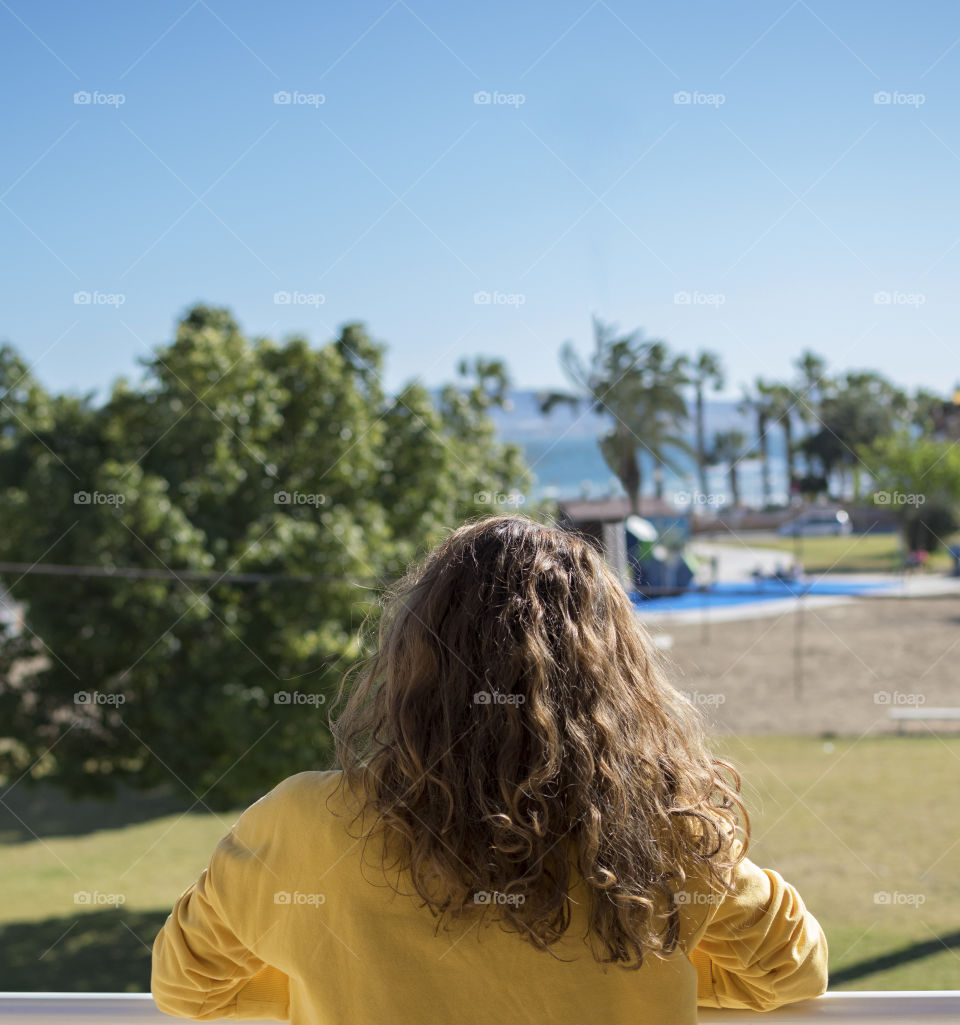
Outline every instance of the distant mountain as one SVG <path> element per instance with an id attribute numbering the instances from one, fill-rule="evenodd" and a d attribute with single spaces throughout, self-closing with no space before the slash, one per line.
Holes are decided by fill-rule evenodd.
<path id="1" fill-rule="evenodd" d="M 490 414 L 503 440 L 522 442 L 563 436 L 567 438 L 595 438 L 609 431 L 613 416 L 594 413 L 585 400 L 578 409 L 566 405 L 556 406 L 547 417 L 539 412 L 539 391 L 516 389 L 509 393 L 509 407 L 504 410 L 495 410 Z M 708 439 L 716 432 L 740 428 L 749 439 L 752 429 L 752 418 L 737 411 L 737 402 L 732 400 L 708 400 L 705 404 L 705 420 Z M 690 431 L 691 441 L 693 434 L 694 412 L 691 404 L 690 413 Z"/>

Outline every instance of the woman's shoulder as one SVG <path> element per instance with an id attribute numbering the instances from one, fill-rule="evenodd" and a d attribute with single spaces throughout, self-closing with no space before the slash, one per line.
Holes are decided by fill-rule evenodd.
<path id="1" fill-rule="evenodd" d="M 335 817 L 355 812 L 363 807 L 364 801 L 357 788 L 348 781 L 340 769 L 320 771 L 306 771 L 295 774 L 284 779 L 248 809 L 246 815 L 252 814 L 262 821 L 281 816 L 288 823 L 301 817 L 315 823 L 331 815 Z"/>
<path id="2" fill-rule="evenodd" d="M 300 849 L 304 843 L 318 849 L 330 844 L 339 845 L 364 806 L 339 770 L 301 772 L 286 778 L 248 807 L 234 824 L 225 843 L 256 852 L 259 858 L 281 857 L 288 848 Z"/>
<path id="3" fill-rule="evenodd" d="M 341 788 L 344 781 L 341 770 L 327 770 L 323 771 L 305 771 L 286 777 L 256 802 L 254 807 L 262 806 L 264 810 L 270 809 L 287 811 L 302 807 L 313 811 L 317 801 L 327 799 Z"/>
<path id="4" fill-rule="evenodd" d="M 287 777 L 275 786 L 266 796 L 282 800 L 304 798 L 324 792 L 333 788 L 342 777 L 341 770 L 329 770 L 319 771 L 314 770 L 300 772 Z"/>

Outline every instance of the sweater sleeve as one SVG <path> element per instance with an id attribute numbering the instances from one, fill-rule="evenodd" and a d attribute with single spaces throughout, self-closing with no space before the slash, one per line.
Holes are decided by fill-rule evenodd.
<path id="1" fill-rule="evenodd" d="M 263 919 L 262 909 L 273 904 L 271 893 L 277 889 L 269 863 L 270 816 L 265 806 L 269 798 L 249 808 L 226 837 L 218 845 L 209 864 L 196 883 L 180 897 L 153 945 L 151 989 L 157 1007 L 166 1014 L 199 1020 L 226 1019 L 289 1019 L 289 979 L 279 968 L 268 964 L 253 951 L 270 927 Z"/>
<path id="2" fill-rule="evenodd" d="M 820 996 L 827 988 L 827 942 L 821 926 L 807 910 L 797 891 L 774 871 L 763 869 L 744 858 L 732 872 L 733 893 L 709 893 L 707 925 L 689 957 L 698 973 L 698 1005 L 715 1008 L 735 1008 L 767 1011 L 788 1003 Z"/>

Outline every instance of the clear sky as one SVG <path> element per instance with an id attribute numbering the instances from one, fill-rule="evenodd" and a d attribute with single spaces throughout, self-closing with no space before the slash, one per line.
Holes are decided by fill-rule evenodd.
<path id="1" fill-rule="evenodd" d="M 22 350 L 45 385 L 60 389 L 102 388 L 171 335 L 177 316 L 195 301 L 228 306 L 250 334 L 302 332 L 323 343 L 347 320 L 361 320 L 390 347 L 386 384 L 392 388 L 415 375 L 430 386 L 450 378 L 460 355 L 501 355 L 522 387 L 560 384 L 557 349 L 566 338 L 588 347 L 591 314 L 666 339 L 680 350 L 714 347 L 727 360 L 733 393 L 754 375 L 783 376 L 803 346 L 814 347 L 840 368 L 874 366 L 907 386 L 952 387 L 960 377 L 957 338 L 960 243 L 960 4 L 767 0 L 735 3 L 636 4 L 583 0 L 466 4 L 425 0 L 336 3 L 276 2 L 82 3 L 5 0 L 0 5 L 0 54 L 5 128 L 0 160 L 0 244 L 5 257 L 0 286 L 0 337 Z"/>

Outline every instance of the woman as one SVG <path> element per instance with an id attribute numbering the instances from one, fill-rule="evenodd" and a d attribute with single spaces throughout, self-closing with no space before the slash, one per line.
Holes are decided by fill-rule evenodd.
<path id="1" fill-rule="evenodd" d="M 386 596 L 376 654 L 363 664 L 333 729 L 338 769 L 294 775 L 247 810 L 216 850 L 202 878 L 181 897 L 155 944 L 152 991 L 161 1010 L 188 1018 L 288 1018 L 295 1023 L 552 1023 L 696 1023 L 696 1005 L 767 1009 L 825 991 L 827 941 L 797 893 L 775 872 L 759 868 L 745 857 L 749 831 L 735 771 L 708 754 L 698 713 L 667 681 L 627 595 L 591 545 L 575 535 L 517 516 L 492 517 L 456 530 Z"/>

